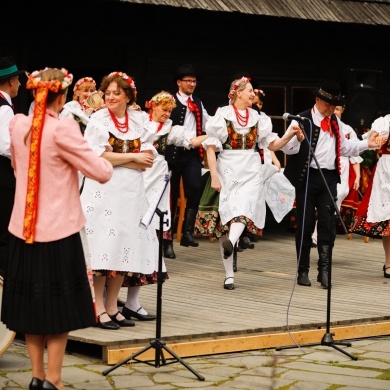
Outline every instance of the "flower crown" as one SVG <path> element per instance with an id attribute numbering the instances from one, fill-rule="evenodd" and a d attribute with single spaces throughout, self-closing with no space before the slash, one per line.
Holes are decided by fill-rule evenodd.
<path id="1" fill-rule="evenodd" d="M 91 77 L 84 77 L 80 79 L 75 83 L 73 90 L 75 92 L 83 83 L 88 82 L 92 83 L 95 87 L 96 85 L 96 84 L 95 80 Z"/>
<path id="2" fill-rule="evenodd" d="M 106 77 L 120 77 L 124 79 L 130 86 L 131 88 L 136 89 L 135 83 L 133 79 L 125 73 L 123 72 L 114 71 L 116 72 L 112 72 Z"/>
<path id="3" fill-rule="evenodd" d="M 260 94 L 264 96 L 265 98 L 265 94 L 263 90 L 259 89 L 254 89 L 254 93 L 256 94 Z"/>
<path id="4" fill-rule="evenodd" d="M 73 79 L 73 75 L 68 72 L 64 67 L 59 70 L 64 74 L 64 78 L 62 81 L 58 80 L 42 81 L 40 74 L 50 68 L 47 67 L 42 70 L 38 71 L 38 70 L 33 72 L 28 75 L 27 89 L 35 89 L 42 86 L 42 83 L 50 90 L 54 92 L 58 92 L 58 90 L 64 90 L 69 87 L 72 83 Z M 51 69 L 58 70 L 57 68 L 53 68 Z"/>
<path id="5" fill-rule="evenodd" d="M 251 78 L 247 77 L 243 77 L 240 79 L 235 80 L 235 81 L 232 87 L 234 88 L 232 89 L 231 89 L 228 95 L 229 99 L 232 99 L 234 95 L 236 90 L 242 85 L 245 84 L 251 80 Z"/>
<path id="6" fill-rule="evenodd" d="M 146 108 L 151 108 L 152 106 L 152 102 L 159 103 L 161 104 L 165 102 L 167 104 L 175 105 L 176 107 L 176 102 L 174 96 L 171 94 L 167 92 L 160 92 L 152 97 L 152 99 L 146 102 L 145 105 Z"/>

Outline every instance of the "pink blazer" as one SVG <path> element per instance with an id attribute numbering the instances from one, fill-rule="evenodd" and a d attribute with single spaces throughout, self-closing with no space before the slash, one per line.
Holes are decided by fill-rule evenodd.
<path id="1" fill-rule="evenodd" d="M 86 220 L 83 213 L 80 200 L 78 171 L 88 177 L 103 183 L 107 182 L 111 178 L 113 170 L 112 164 L 92 151 L 82 135 L 76 121 L 72 118 L 58 119 L 58 114 L 47 109 L 42 135 L 38 206 L 34 237 L 36 242 L 48 242 L 58 240 L 69 236 L 79 231 L 84 227 Z M 23 228 L 27 187 L 27 177 L 29 162 L 30 136 L 24 145 L 24 137 L 30 129 L 32 121 L 32 115 L 28 116 L 17 114 L 10 123 L 10 128 L 12 164 L 16 178 L 16 189 L 14 205 L 8 230 L 15 236 L 24 239 Z"/>

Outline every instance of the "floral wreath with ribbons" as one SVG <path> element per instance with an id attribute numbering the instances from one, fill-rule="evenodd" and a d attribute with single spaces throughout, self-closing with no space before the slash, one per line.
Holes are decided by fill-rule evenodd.
<path id="1" fill-rule="evenodd" d="M 130 86 L 132 88 L 136 91 L 136 88 L 134 80 L 129 76 L 125 73 L 124 72 L 114 71 L 116 72 L 112 72 L 106 77 L 120 77 L 124 79 Z"/>
<path id="2" fill-rule="evenodd" d="M 236 91 L 240 86 L 247 83 L 248 82 L 250 82 L 251 78 L 247 77 L 243 77 L 240 79 L 236 79 L 233 85 L 233 89 L 231 89 L 228 95 L 229 99 L 231 99 L 233 98 Z"/>
<path id="3" fill-rule="evenodd" d="M 40 71 L 35 71 L 29 74 L 26 86 L 26 89 L 35 89 L 34 109 L 32 123 L 30 132 L 31 136 L 30 148 L 26 202 L 23 230 L 23 234 L 25 238 L 26 243 L 33 243 L 38 204 L 39 177 L 40 169 L 40 147 L 42 132 L 46 110 L 47 98 L 49 91 L 56 93 L 69 87 L 72 83 L 73 79 L 73 75 L 64 68 L 59 69 L 64 75 L 63 80 L 54 79 L 56 80 L 43 81 L 40 74 L 50 68 L 47 67 Z M 56 67 L 51 69 L 58 70 Z"/>
<path id="4" fill-rule="evenodd" d="M 151 99 L 145 103 L 145 107 L 148 109 L 152 108 L 152 104 L 153 102 L 158 104 L 159 103 L 161 104 L 165 102 L 168 104 L 171 103 L 172 105 L 176 105 L 176 103 L 175 99 L 173 95 L 167 92 L 162 92 L 153 96 L 152 99 Z"/>
<path id="5" fill-rule="evenodd" d="M 74 92 L 84 83 L 89 82 L 96 86 L 96 81 L 91 77 L 83 77 L 76 82 L 74 86 L 73 91 Z"/>
<path id="6" fill-rule="evenodd" d="M 254 93 L 256 94 L 260 94 L 265 97 L 266 96 L 263 90 L 259 89 L 254 89 Z"/>

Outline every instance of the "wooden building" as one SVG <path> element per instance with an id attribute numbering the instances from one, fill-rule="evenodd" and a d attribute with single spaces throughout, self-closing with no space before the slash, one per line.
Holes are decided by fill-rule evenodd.
<path id="1" fill-rule="evenodd" d="M 264 111 L 272 117 L 275 130 L 282 135 L 286 125 L 281 118 L 284 112 L 297 113 L 315 103 L 312 93 L 326 78 L 340 82 L 347 99 L 347 108 L 344 119 L 361 133 L 370 126 L 374 118 L 390 112 L 390 58 L 388 54 L 390 31 L 390 0 L 201 0 L 97 0 L 83 1 L 52 2 L 48 7 L 42 0 L 23 4 L 13 1 L 2 6 L 2 15 L 0 41 L 0 55 L 13 55 L 21 68 L 31 71 L 47 66 L 66 67 L 78 78 L 88 75 L 93 76 L 99 83 L 103 75 L 115 70 L 125 71 L 136 79 L 140 105 L 161 89 L 176 91 L 174 78 L 177 67 L 185 62 L 195 64 L 201 79 L 195 94 L 201 97 L 209 113 L 213 113 L 218 106 L 227 104 L 227 92 L 233 73 L 246 70 L 252 77 L 254 86 L 263 89 L 266 94 Z M 25 112 L 31 97 L 22 89 L 16 107 Z"/>

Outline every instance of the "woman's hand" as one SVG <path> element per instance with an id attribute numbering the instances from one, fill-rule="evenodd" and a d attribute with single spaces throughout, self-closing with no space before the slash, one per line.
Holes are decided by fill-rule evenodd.
<path id="1" fill-rule="evenodd" d="M 215 191 L 220 192 L 221 190 L 221 184 L 218 176 L 212 176 L 211 179 L 211 188 Z"/>

